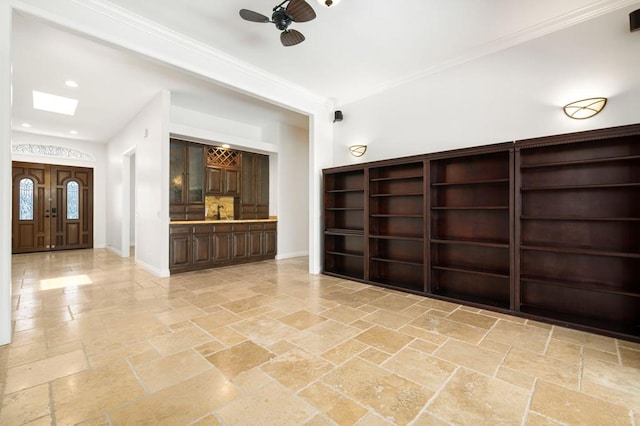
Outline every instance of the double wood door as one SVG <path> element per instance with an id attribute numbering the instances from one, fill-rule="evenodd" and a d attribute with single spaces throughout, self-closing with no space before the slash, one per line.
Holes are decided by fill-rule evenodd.
<path id="1" fill-rule="evenodd" d="M 55 250 L 90 248 L 93 246 L 93 169 L 87 168 L 20 162 L 12 162 L 13 184 L 12 211 L 12 253 L 20 253 Z"/>

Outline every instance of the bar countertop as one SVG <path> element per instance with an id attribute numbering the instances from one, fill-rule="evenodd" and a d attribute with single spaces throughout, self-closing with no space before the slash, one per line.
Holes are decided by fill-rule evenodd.
<path id="1" fill-rule="evenodd" d="M 231 219 L 213 220 L 209 219 L 203 220 L 188 220 L 170 221 L 170 225 L 187 225 L 210 224 L 219 224 L 252 223 L 260 223 L 277 222 L 277 217 L 273 216 L 268 219 Z"/>

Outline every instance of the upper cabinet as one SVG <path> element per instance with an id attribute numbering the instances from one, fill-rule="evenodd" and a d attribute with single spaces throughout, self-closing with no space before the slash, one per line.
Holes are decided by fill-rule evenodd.
<path id="1" fill-rule="evenodd" d="M 170 216 L 171 220 L 197 220 L 204 219 L 205 208 L 204 203 L 204 172 L 204 153 L 203 146 L 171 138 L 170 147 Z"/>
<path id="2" fill-rule="evenodd" d="M 242 155 L 242 170 L 241 183 L 240 206 L 241 209 L 240 214 L 241 219 L 266 219 L 269 215 L 269 157 L 265 155 L 243 152 Z"/>
<path id="3" fill-rule="evenodd" d="M 209 145 L 206 149 L 206 194 L 218 196 L 240 196 L 240 173 L 242 152 Z"/>

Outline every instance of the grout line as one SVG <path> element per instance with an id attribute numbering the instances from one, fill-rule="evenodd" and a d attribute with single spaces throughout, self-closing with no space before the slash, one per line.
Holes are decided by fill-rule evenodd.
<path id="1" fill-rule="evenodd" d="M 532 390 L 530 390 L 530 391 L 527 403 L 521 423 L 521 426 L 525 426 L 527 423 L 528 416 L 530 411 L 531 411 L 531 405 L 537 382 L 538 378 L 534 378 L 534 385 Z"/>
<path id="2" fill-rule="evenodd" d="M 145 397 L 150 395 L 152 394 L 147 387 L 138 374 L 138 373 L 128 358 L 124 358 L 125 361 L 129 367 L 132 373 L 141 386 L 145 392 Z M 128 402 L 132 402 L 134 401 L 130 401 Z"/>
<path id="3" fill-rule="evenodd" d="M 53 394 L 53 382 L 49 382 L 48 385 L 49 400 L 49 404 L 51 419 L 51 426 L 55 426 L 57 425 L 57 421 L 55 412 L 55 408 Z"/>
<path id="4" fill-rule="evenodd" d="M 583 392 L 582 385 L 583 387 L 584 366 L 585 355 L 584 353 L 585 351 L 585 347 L 581 345 L 579 366 L 578 385 L 578 390 L 579 392 Z"/>

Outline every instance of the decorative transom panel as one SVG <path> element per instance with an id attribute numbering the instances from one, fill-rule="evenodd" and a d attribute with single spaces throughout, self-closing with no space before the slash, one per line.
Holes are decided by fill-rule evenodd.
<path id="1" fill-rule="evenodd" d="M 211 146 L 207 148 L 207 166 L 237 167 L 236 168 L 240 167 L 240 160 L 241 162 L 240 152 L 220 147 Z"/>

